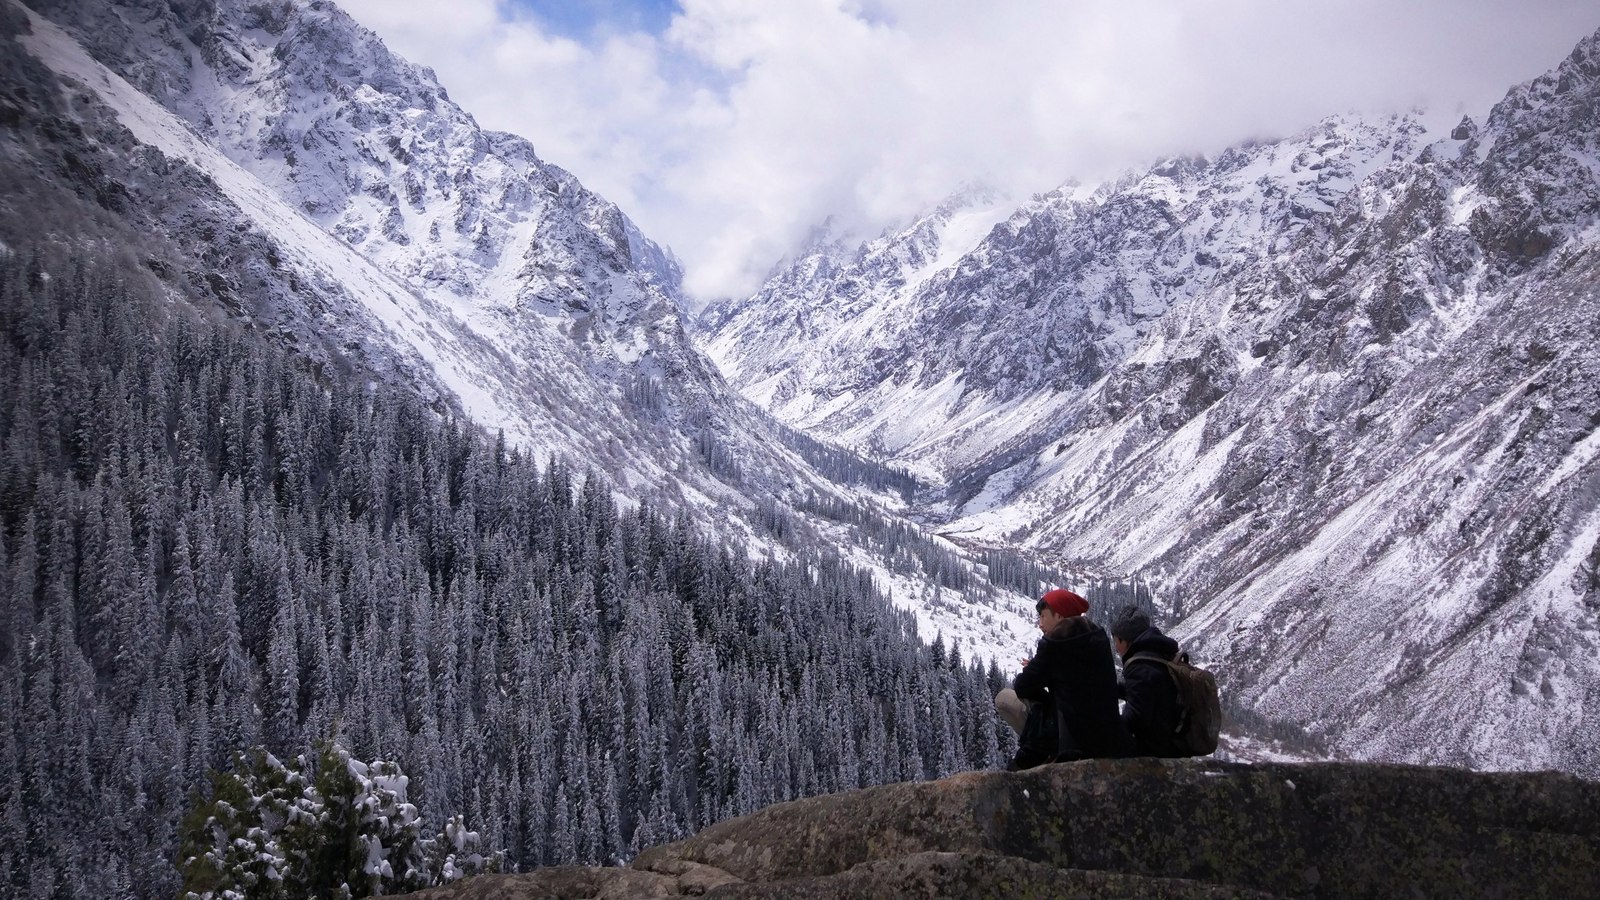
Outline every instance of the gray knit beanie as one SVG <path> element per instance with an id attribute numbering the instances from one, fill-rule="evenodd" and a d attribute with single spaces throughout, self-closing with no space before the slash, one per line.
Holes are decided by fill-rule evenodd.
<path id="1" fill-rule="evenodd" d="M 1152 626 L 1148 615 L 1136 606 L 1129 605 L 1123 607 L 1118 613 L 1111 626 L 1111 633 L 1114 638 L 1131 643 Z"/>

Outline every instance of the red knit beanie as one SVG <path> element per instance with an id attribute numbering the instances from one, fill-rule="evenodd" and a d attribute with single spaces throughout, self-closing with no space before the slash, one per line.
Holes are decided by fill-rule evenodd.
<path id="1" fill-rule="evenodd" d="M 1078 616 L 1087 613 L 1089 606 L 1087 599 L 1069 590 L 1057 588 L 1044 594 L 1040 602 L 1046 605 L 1059 616 L 1066 617 Z"/>

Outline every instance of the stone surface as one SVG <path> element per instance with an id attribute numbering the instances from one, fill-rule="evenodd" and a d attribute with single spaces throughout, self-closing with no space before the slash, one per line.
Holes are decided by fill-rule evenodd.
<path id="1" fill-rule="evenodd" d="M 1450 769 L 1352 763 L 1240 765 L 1209 760 L 1146 760 L 1065 763 L 1020 773 L 969 773 L 933 782 L 899 784 L 775 805 L 751 815 L 719 823 L 686 840 L 646 850 L 629 869 L 555 868 L 525 875 L 485 877 L 421 894 L 433 898 L 638 897 L 693 895 L 722 898 L 781 897 L 1166 897 L 1259 896 L 1337 897 L 1600 896 L 1600 784 L 1557 773 L 1482 773 Z"/>
<path id="2" fill-rule="evenodd" d="M 778 897 L 795 900 L 897 900 L 908 897 L 957 900 L 980 900 L 984 898 L 1052 898 L 1056 900 L 1106 900 L 1111 897 L 1132 900 L 1208 900 L 1212 898 L 1268 898 L 1276 895 L 1177 879 L 1163 879 L 1085 870 L 1064 870 L 1018 858 L 994 855 L 931 852 L 865 863 L 837 875 L 772 882 L 731 885 L 706 895 L 717 900 Z"/>
<path id="3" fill-rule="evenodd" d="M 616 867 L 552 866 L 527 873 L 484 876 L 464 879 L 449 886 L 417 892 L 406 896 L 439 900 L 566 900 L 570 898 L 592 898 L 596 900 L 680 896 L 685 894 L 684 886 L 670 875 Z"/>

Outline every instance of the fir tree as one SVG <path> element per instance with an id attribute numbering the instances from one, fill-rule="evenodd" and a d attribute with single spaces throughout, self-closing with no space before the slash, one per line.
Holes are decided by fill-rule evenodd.
<path id="1" fill-rule="evenodd" d="M 995 728 L 988 677 L 919 643 L 914 623 L 798 519 L 762 513 L 785 542 L 784 561 L 753 563 L 663 499 L 622 511 L 599 474 L 576 475 L 567 459 L 537 459 L 429 406 L 404 388 L 295 356 L 259 334 L 176 303 L 145 273 L 121 281 L 46 249 L 0 260 L 0 439 L 0 579 L 0 702 L 13 711 L 0 728 L 0 761 L 15 760 L 12 780 L 0 782 L 1 875 L 20 893 L 173 896 L 181 877 L 150 862 L 174 854 L 174 803 L 210 768 L 223 772 L 205 803 L 227 798 L 226 778 L 256 779 L 250 798 L 315 789 L 323 764 L 270 766 L 263 756 L 228 762 L 238 749 L 263 745 L 289 761 L 337 726 L 355 757 L 389 759 L 410 773 L 406 796 L 454 847 L 457 814 L 504 842 L 512 865 L 614 860 L 758 805 L 824 791 L 994 764 L 1006 733 Z M 820 498 L 814 503 L 900 555 L 903 565 L 949 586 L 969 578 L 959 560 L 863 507 Z M 217 860 L 265 891 L 271 878 L 216 846 Z M 29 269 L 79 270 L 81 277 L 39 281 Z M 245 809 L 210 812 L 226 833 Z M 286 854 L 257 840 L 251 854 Z"/>

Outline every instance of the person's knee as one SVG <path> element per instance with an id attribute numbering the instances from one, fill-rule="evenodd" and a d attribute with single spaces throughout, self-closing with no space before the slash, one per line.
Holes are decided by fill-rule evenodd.
<path id="1" fill-rule="evenodd" d="M 1017 696 L 1013 689 L 1008 688 L 999 692 L 993 700 L 1000 719 L 1020 735 L 1025 724 L 1028 712 L 1028 705 Z"/>
<path id="2" fill-rule="evenodd" d="M 994 696 L 994 704 L 997 710 L 1004 712 L 1010 712 L 1026 709 L 1024 704 L 1012 688 L 1004 688 Z"/>

